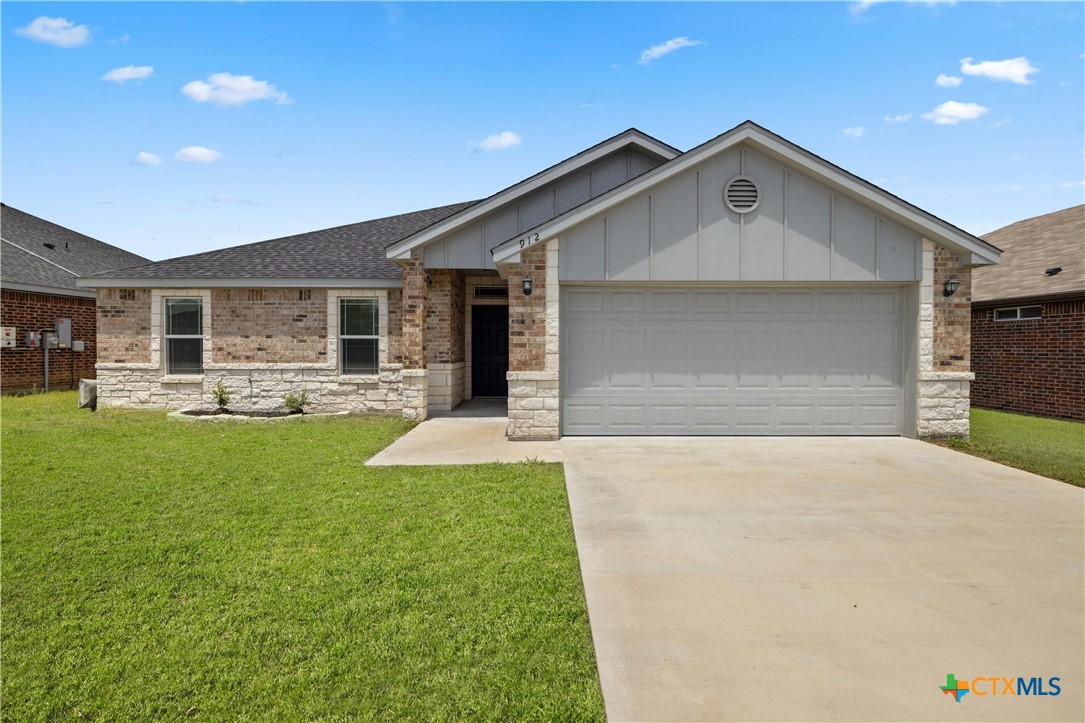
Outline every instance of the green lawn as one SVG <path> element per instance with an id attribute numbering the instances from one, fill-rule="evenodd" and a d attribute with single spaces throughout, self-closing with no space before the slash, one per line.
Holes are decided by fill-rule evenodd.
<path id="1" fill-rule="evenodd" d="M 2 420 L 2 716 L 4 720 L 139 720 L 193 717 L 206 720 L 483 719 L 602 719 L 603 709 L 561 466 L 536 464 L 440 468 L 364 468 L 362 462 L 409 428 L 401 421 L 336 418 L 262 424 L 175 422 L 153 412 L 75 410 L 75 393 L 62 392 L 0 401 Z"/>
<path id="2" fill-rule="evenodd" d="M 1085 424 L 981 409 L 972 409 L 970 440 L 948 440 L 944 443 L 951 448 L 1048 477 L 1065 481 L 1078 486 L 1085 486 Z"/>

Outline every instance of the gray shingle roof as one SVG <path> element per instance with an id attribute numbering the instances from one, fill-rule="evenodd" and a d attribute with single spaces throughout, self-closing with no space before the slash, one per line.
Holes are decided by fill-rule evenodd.
<path id="1" fill-rule="evenodd" d="M 155 262 L 106 274 L 95 274 L 97 278 L 228 279 L 292 278 L 305 279 L 398 279 L 402 277 L 402 268 L 386 258 L 385 247 L 474 203 L 473 201 L 434 208 L 352 224 Z"/>
<path id="2" fill-rule="evenodd" d="M 977 302 L 1034 297 L 1085 291 L 1085 204 L 1056 212 L 1020 221 L 987 234 L 983 238 L 1004 251 L 999 265 L 973 269 L 972 301 Z M 1046 276 L 1045 269 L 1061 267 L 1062 271 L 1053 276 Z"/>
<path id="3" fill-rule="evenodd" d="M 148 259 L 0 203 L 0 236 L 4 241 L 0 246 L 0 279 L 8 283 L 50 287 L 61 289 L 76 289 L 75 277 L 148 263 Z"/>

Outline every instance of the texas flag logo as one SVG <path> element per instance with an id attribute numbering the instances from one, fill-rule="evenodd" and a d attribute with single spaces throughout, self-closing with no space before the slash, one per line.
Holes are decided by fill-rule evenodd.
<path id="1" fill-rule="evenodd" d="M 962 699 L 969 691 L 969 683 L 966 681 L 957 681 L 954 674 L 947 674 L 946 679 L 946 684 L 943 686 L 938 686 L 943 693 L 953 695 L 955 701 L 959 703 Z"/>

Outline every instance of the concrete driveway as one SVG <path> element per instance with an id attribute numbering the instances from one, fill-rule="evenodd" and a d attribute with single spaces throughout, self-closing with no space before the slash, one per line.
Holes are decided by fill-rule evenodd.
<path id="1" fill-rule="evenodd" d="M 1083 720 L 1083 658 L 1085 506 L 1081 489 L 917 441 L 898 438 L 566 439 L 561 442 L 570 501 L 608 716 L 613 721 L 784 720 Z M 939 691 L 949 673 L 958 679 L 1027 677 L 1061 677 L 1059 697 L 992 695 L 986 682 L 959 702 Z"/>

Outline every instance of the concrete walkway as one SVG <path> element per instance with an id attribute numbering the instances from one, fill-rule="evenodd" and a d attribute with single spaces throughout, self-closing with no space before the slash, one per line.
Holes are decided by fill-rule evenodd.
<path id="1" fill-rule="evenodd" d="M 607 713 L 611 721 L 760 721 L 1083 720 L 1085 516 L 1081 489 L 913 440 L 898 438 L 583 438 L 563 440 L 566 478 Z M 939 690 L 950 672 L 962 681 L 982 677 L 1061 677 L 1059 697 L 982 695 L 984 686 L 957 703 Z"/>
<path id="2" fill-rule="evenodd" d="M 507 417 L 477 416 L 473 413 L 460 416 L 439 417 L 427 420 L 367 461 L 366 466 L 485 464 L 493 462 L 520 462 L 527 461 L 562 462 L 564 459 L 559 442 L 510 442 L 506 437 Z"/>

